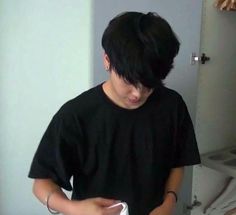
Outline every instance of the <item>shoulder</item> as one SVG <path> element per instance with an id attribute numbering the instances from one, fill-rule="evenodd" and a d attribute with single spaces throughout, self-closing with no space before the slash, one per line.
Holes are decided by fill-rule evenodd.
<path id="1" fill-rule="evenodd" d="M 156 112 L 157 110 L 159 111 L 163 114 L 167 114 L 178 118 L 187 113 L 188 111 L 186 104 L 181 94 L 174 90 L 166 87 L 164 86 L 161 87 L 156 89 L 155 88 L 154 94 L 152 97 L 152 101 L 155 101 L 150 104 L 154 104 Z"/>
<path id="2" fill-rule="evenodd" d="M 168 105 L 174 106 L 177 105 L 177 106 L 183 104 L 185 104 L 183 99 L 181 95 L 176 91 L 172 89 L 168 88 L 164 86 L 163 86 L 159 88 L 157 88 L 155 94 L 156 92 L 157 97 L 164 103 Z"/>
<path id="3" fill-rule="evenodd" d="M 63 104 L 59 110 L 58 109 L 57 115 L 64 116 L 79 115 L 83 115 L 83 113 L 88 111 L 88 110 L 96 108 L 101 101 L 101 95 L 100 88 L 101 90 L 101 85 L 98 85 L 86 91 L 85 91 L 79 95 Z"/>

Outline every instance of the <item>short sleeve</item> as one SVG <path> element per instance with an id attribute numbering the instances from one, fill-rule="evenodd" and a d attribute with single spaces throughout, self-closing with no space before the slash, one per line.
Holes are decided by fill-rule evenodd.
<path id="1" fill-rule="evenodd" d="M 177 167 L 184 166 L 199 164 L 201 162 L 198 148 L 195 134 L 193 124 L 186 105 L 181 96 L 178 103 L 177 111 L 176 120 L 177 121 L 175 131 L 175 147 L 173 167 Z"/>
<path id="2" fill-rule="evenodd" d="M 65 114 L 61 114 L 57 113 L 53 118 L 50 123 L 43 136 L 37 149 L 32 162 L 28 176 L 31 178 L 50 178 L 57 184 L 61 187 L 67 190 L 72 190 L 70 179 L 74 171 L 77 171 L 80 167 L 80 161 L 82 157 L 81 149 L 79 148 L 79 144 L 82 140 L 81 133 L 78 127 L 75 117 L 71 116 L 65 116 Z"/>

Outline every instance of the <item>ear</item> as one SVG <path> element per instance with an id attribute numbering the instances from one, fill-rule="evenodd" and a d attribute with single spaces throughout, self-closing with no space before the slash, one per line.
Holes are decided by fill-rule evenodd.
<path id="1" fill-rule="evenodd" d="M 103 56 L 103 60 L 104 66 L 106 71 L 109 71 L 110 69 L 110 60 L 107 54 L 104 52 Z"/>

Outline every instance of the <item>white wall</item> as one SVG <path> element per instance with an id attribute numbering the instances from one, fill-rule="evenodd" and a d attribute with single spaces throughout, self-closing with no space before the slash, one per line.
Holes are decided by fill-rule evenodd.
<path id="1" fill-rule="evenodd" d="M 69 1 L 45 0 L 26 0 L 22 1 L 14 0 L 2 0 L 0 4 L 0 124 L 0 214 L 5 215 L 26 215 L 30 214 L 39 215 L 48 214 L 47 210 L 34 198 L 31 191 L 32 181 L 27 176 L 32 158 L 41 137 L 51 117 L 64 102 L 80 93 L 89 87 L 91 78 L 90 64 L 91 54 L 90 50 L 91 42 L 91 1 L 73 0 Z"/>

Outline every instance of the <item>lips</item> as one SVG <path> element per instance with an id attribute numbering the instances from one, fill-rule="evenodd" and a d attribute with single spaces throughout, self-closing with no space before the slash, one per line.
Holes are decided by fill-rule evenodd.
<path id="1" fill-rule="evenodd" d="M 128 99 L 130 103 L 136 104 L 140 102 L 140 99 Z"/>

